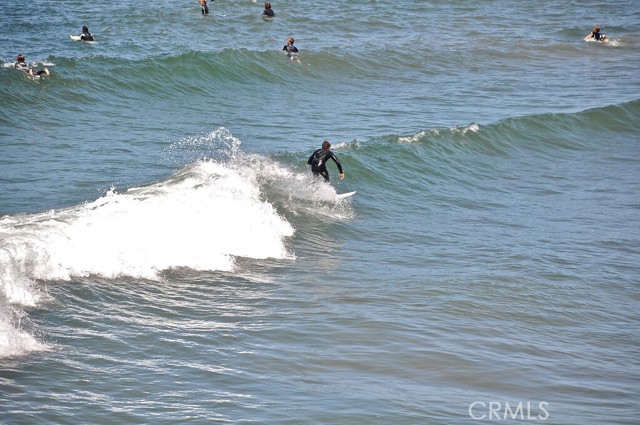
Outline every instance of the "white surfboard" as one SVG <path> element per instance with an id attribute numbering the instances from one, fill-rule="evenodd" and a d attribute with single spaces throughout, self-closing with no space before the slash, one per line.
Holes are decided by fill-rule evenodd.
<path id="1" fill-rule="evenodd" d="M 339 194 L 336 195 L 337 198 L 340 199 L 348 198 L 352 196 L 357 192 L 355 191 L 351 191 L 353 192 L 350 192 Z"/>
<path id="2" fill-rule="evenodd" d="M 70 39 L 76 41 L 82 41 L 81 36 L 79 35 L 70 35 Z M 95 43 L 95 39 L 94 41 L 86 41 L 84 42 L 89 43 L 91 44 Z"/>

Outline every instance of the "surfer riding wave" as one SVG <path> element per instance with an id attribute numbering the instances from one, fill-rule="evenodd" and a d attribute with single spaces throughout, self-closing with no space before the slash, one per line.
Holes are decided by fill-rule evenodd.
<path id="1" fill-rule="evenodd" d="M 321 148 L 316 150 L 308 159 L 307 164 L 311 165 L 311 170 L 315 176 L 321 175 L 326 180 L 324 181 L 329 182 L 329 174 L 326 165 L 327 160 L 331 159 L 336 163 L 339 173 L 340 180 L 344 179 L 345 175 L 338 159 L 334 153 L 330 149 L 331 145 L 329 141 L 324 140 Z"/>

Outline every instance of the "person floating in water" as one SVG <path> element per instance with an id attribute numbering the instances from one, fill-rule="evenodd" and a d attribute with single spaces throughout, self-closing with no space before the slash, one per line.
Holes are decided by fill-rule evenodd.
<path id="1" fill-rule="evenodd" d="M 83 26 L 82 29 L 82 33 L 80 37 L 80 40 L 83 41 L 94 41 L 94 38 L 90 32 L 87 26 Z"/>
<path id="2" fill-rule="evenodd" d="M 294 45 L 295 40 L 292 38 L 288 38 L 287 43 L 283 48 L 282 50 L 286 52 L 289 54 L 298 53 L 299 51 Z"/>
<path id="3" fill-rule="evenodd" d="M 24 54 L 18 54 L 17 59 L 14 65 L 15 68 L 21 70 L 25 72 L 31 76 L 46 74 L 44 75 L 50 75 L 50 71 L 46 67 L 42 70 L 33 71 L 35 70 L 29 66 L 25 59 Z"/>
<path id="4" fill-rule="evenodd" d="M 275 12 L 273 10 L 270 2 L 265 2 L 264 8 L 265 6 L 265 8 L 262 14 L 265 17 L 273 17 L 275 16 Z"/>
<path id="5" fill-rule="evenodd" d="M 321 175 L 325 180 L 325 182 L 329 182 L 329 174 L 325 164 L 330 158 L 336 163 L 339 173 L 340 180 L 342 180 L 345 176 L 341 165 L 338 159 L 330 149 L 331 145 L 329 141 L 324 140 L 321 148 L 316 150 L 308 159 L 307 164 L 311 165 L 312 173 L 316 176 Z"/>
<path id="6" fill-rule="evenodd" d="M 594 25 L 592 32 L 585 36 L 584 41 L 588 41 L 592 40 L 599 41 L 607 41 L 607 36 L 603 34 L 600 33 L 600 28 L 597 24 L 595 27 Z"/>
<path id="7" fill-rule="evenodd" d="M 202 9 L 202 14 L 204 15 L 209 14 L 209 9 L 207 5 L 207 1 L 205 0 L 200 0 L 201 5 Z"/>
<path id="8" fill-rule="evenodd" d="M 292 38 L 288 38 L 287 43 L 283 48 L 282 51 L 284 51 L 289 59 L 293 61 L 296 61 L 301 62 L 299 57 L 298 54 L 299 50 L 294 46 L 294 39 Z"/>

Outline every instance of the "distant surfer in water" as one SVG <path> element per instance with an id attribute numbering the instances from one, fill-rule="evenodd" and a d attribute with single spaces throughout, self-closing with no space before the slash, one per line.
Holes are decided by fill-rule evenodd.
<path id="1" fill-rule="evenodd" d="M 282 50 L 286 52 L 289 55 L 300 52 L 299 51 L 294 45 L 294 41 L 295 42 L 294 38 L 288 38 L 287 43 L 283 48 Z"/>
<path id="2" fill-rule="evenodd" d="M 201 5 L 202 9 L 202 14 L 204 15 L 209 14 L 209 9 L 207 5 L 207 1 L 205 0 L 200 0 Z"/>
<path id="3" fill-rule="evenodd" d="M 597 24 L 595 27 L 594 25 L 592 32 L 585 36 L 584 41 L 588 41 L 592 40 L 599 41 L 606 41 L 608 40 L 606 35 L 600 33 L 600 28 Z"/>
<path id="4" fill-rule="evenodd" d="M 265 17 L 273 17 L 275 16 L 275 12 L 273 10 L 270 2 L 265 2 L 264 8 L 265 6 L 265 8 L 262 14 L 264 18 Z"/>
<path id="5" fill-rule="evenodd" d="M 316 150 L 309 158 L 307 162 L 311 167 L 312 173 L 316 176 L 320 175 L 324 178 L 326 182 L 329 182 L 329 174 L 326 165 L 327 160 L 332 159 L 336 163 L 339 173 L 340 180 L 342 180 L 345 176 L 341 165 L 338 159 L 330 149 L 331 145 L 329 141 L 324 140 L 321 148 Z"/>
<path id="6" fill-rule="evenodd" d="M 30 67 L 26 61 L 24 54 L 18 54 L 17 59 L 14 65 L 15 68 L 21 70 L 25 72 L 31 76 L 46 74 L 44 75 L 50 75 L 50 71 L 46 67 L 42 70 L 34 71 L 34 69 Z"/>
<path id="7" fill-rule="evenodd" d="M 293 61 L 301 62 L 301 61 L 298 55 L 299 50 L 294 46 L 294 39 L 292 38 L 288 38 L 287 43 L 282 49 L 286 54 L 289 59 Z"/>
<path id="8" fill-rule="evenodd" d="M 83 41 L 94 41 L 94 38 L 90 32 L 87 26 L 83 26 L 82 29 L 82 33 L 80 37 L 80 40 Z"/>

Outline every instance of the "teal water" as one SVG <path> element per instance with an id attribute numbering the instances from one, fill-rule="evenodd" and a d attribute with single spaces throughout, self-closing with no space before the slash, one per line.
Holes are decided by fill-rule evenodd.
<path id="1" fill-rule="evenodd" d="M 201 16 L 198 2 L 82 4 L 65 0 L 13 5 L 0 16 L 0 212 L 0 423 L 131 423 L 406 424 L 479 422 L 633 424 L 638 416 L 640 234 L 639 230 L 640 96 L 640 16 L 637 2 L 408 1 L 400 3 L 340 0 L 328 5 L 305 1 L 272 2 L 276 19 L 263 21 L 261 2 L 215 0 L 209 16 Z M 306 158 L 328 138 L 347 173 L 342 182 L 330 163 L 331 185 L 318 184 L 309 173 Z M 11 68 L 17 52 L 53 73 L 36 81 Z M 596 22 L 611 39 L 608 45 L 581 41 Z M 289 36 L 295 37 L 302 61 L 289 61 L 280 50 Z M 92 45 L 69 40 L 86 24 L 98 40 Z M 350 200 L 336 201 L 335 193 L 358 190 Z"/>

